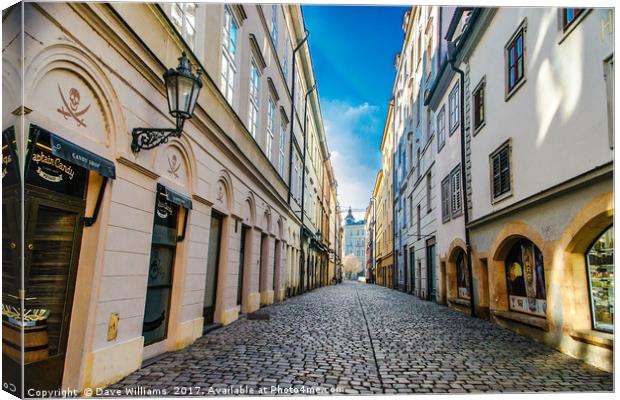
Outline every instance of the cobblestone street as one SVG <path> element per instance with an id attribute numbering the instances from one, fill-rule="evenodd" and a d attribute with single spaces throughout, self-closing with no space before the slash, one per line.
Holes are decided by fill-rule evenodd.
<path id="1" fill-rule="evenodd" d="M 612 391 L 612 375 L 483 320 L 472 318 L 443 306 L 420 300 L 410 295 L 373 285 L 344 283 L 337 286 L 328 286 L 262 309 L 258 313 L 270 313 L 270 320 L 251 320 L 244 318 L 200 338 L 192 345 L 180 351 L 167 354 L 156 362 L 130 375 L 108 389 L 136 387 L 164 390 L 169 394 L 206 394 L 243 387 L 243 394 L 276 394 L 273 388 L 280 388 L 281 394 L 300 393 L 356 393 L 501 392 L 577 391 Z"/>

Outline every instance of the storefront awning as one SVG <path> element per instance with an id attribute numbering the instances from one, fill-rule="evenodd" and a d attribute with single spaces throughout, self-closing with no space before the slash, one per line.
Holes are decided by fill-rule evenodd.
<path id="1" fill-rule="evenodd" d="M 192 202 L 190 198 L 161 184 L 158 183 L 158 191 L 165 194 L 168 201 L 183 207 L 187 209 L 192 209 Z"/>
<path id="2" fill-rule="evenodd" d="M 60 137 L 53 133 L 45 131 L 45 133 L 49 134 L 52 153 L 54 156 L 58 157 L 82 167 L 96 172 L 105 177 L 115 179 L 115 168 L 114 163 Z"/>

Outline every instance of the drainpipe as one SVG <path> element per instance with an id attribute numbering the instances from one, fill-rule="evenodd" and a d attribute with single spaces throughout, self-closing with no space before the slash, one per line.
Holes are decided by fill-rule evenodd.
<path id="1" fill-rule="evenodd" d="M 463 198 L 463 210 L 465 230 L 466 254 L 468 266 L 468 271 L 470 286 L 470 311 L 472 316 L 476 316 L 475 309 L 474 294 L 473 269 L 471 253 L 470 231 L 467 226 L 469 222 L 468 202 L 465 160 L 465 123 L 464 119 L 465 115 L 464 110 L 464 72 L 455 65 L 456 57 L 456 47 L 453 41 L 449 41 L 448 44 L 447 60 L 454 71 L 459 74 L 459 110 L 460 114 L 459 118 L 461 163 L 461 183 Z"/>
<path id="2" fill-rule="evenodd" d="M 293 50 L 292 55 L 292 79 L 291 102 L 291 111 L 290 118 L 291 116 L 290 137 L 289 162 L 288 185 L 288 204 L 291 205 L 291 191 L 293 152 L 294 127 L 295 121 L 294 114 L 295 116 L 295 86 L 296 64 L 296 54 L 297 52 L 307 40 L 309 36 L 309 31 L 305 28 L 305 36 Z"/>
<path id="3" fill-rule="evenodd" d="M 301 253 L 302 269 L 303 273 L 302 280 L 305 279 L 305 268 L 303 268 L 304 254 L 303 246 L 304 228 L 304 218 L 305 206 L 304 202 L 305 198 L 305 165 L 307 150 L 307 136 L 306 132 L 307 110 L 307 105 L 308 97 L 316 88 L 316 80 L 311 89 L 306 93 L 305 98 L 304 106 L 303 127 L 303 135 L 304 139 L 303 144 L 302 169 L 301 206 L 301 213 L 300 217 L 301 221 L 300 229 L 301 249 Z M 305 285 L 302 284 L 302 292 L 305 291 Z"/>

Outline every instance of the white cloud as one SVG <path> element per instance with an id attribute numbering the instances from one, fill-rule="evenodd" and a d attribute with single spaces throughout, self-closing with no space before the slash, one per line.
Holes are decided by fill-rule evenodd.
<path id="1" fill-rule="evenodd" d="M 321 103 L 323 111 L 324 123 L 330 149 L 332 163 L 338 183 L 338 195 L 341 208 L 351 208 L 365 209 L 368 205 L 373 188 L 377 173 L 381 165 L 381 154 L 379 149 L 383 126 L 377 115 L 379 111 L 378 107 L 365 103 L 354 105 L 338 100 L 322 99 Z M 364 213 L 355 214 L 355 218 L 364 218 Z"/>

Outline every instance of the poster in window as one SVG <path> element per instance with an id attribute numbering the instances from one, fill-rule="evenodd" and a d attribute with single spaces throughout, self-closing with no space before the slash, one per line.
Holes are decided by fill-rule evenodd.
<path id="1" fill-rule="evenodd" d="M 546 294 L 544 274 L 544 265 L 542 253 L 530 240 L 521 240 L 511 248 L 506 260 L 507 283 L 510 307 L 511 310 L 527 313 L 539 316 L 546 316 Z"/>
<path id="2" fill-rule="evenodd" d="M 465 261 L 465 256 L 464 252 L 460 251 L 457 257 L 457 278 L 458 298 L 465 299 L 470 299 L 469 286 L 470 288 L 469 279 L 469 275 L 467 267 Z"/>

